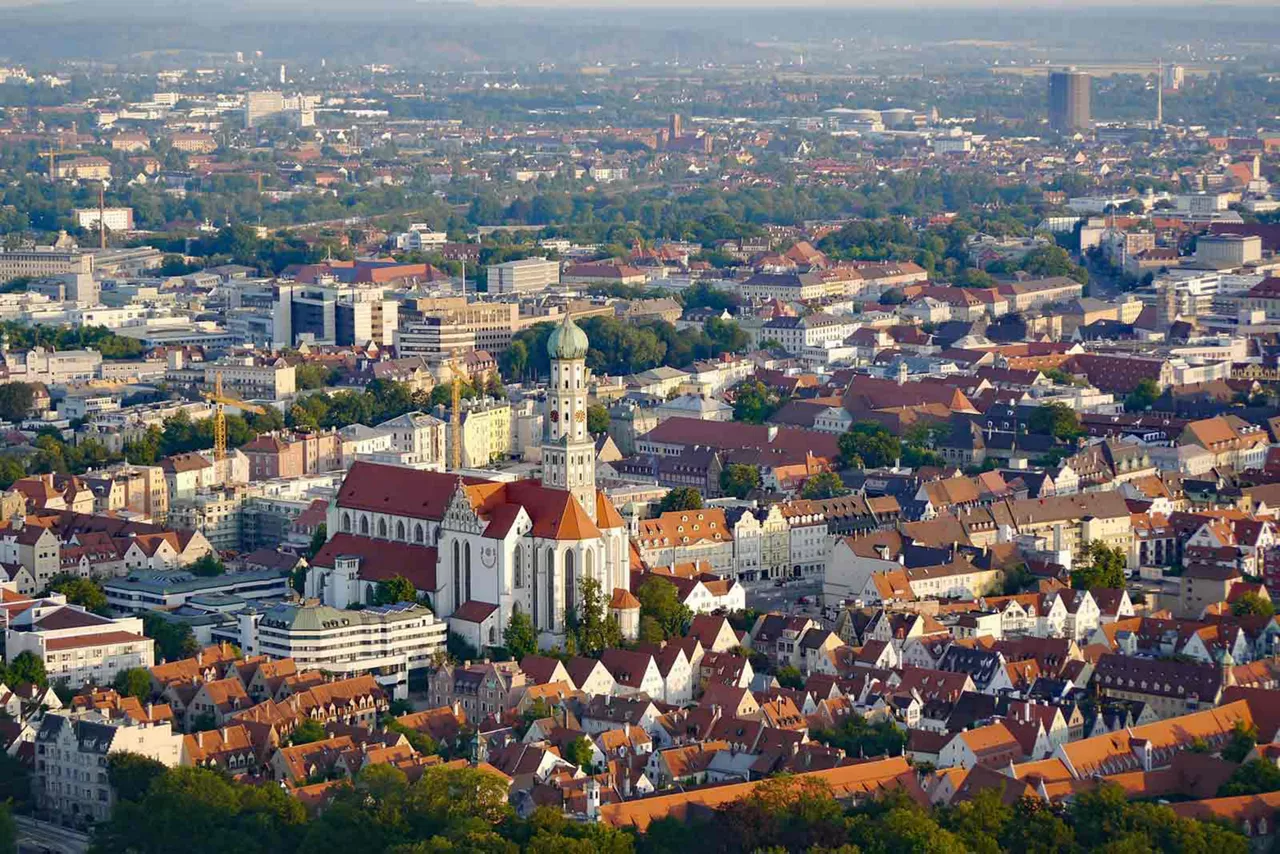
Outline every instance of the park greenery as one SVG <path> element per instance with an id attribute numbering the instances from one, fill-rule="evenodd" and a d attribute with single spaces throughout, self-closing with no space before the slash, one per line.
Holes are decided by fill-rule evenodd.
<path id="1" fill-rule="evenodd" d="M 658 511 L 660 513 L 701 509 L 704 504 L 702 494 L 694 487 L 675 487 L 668 491 L 659 502 Z"/>
<path id="2" fill-rule="evenodd" d="M 672 582 L 660 576 L 650 575 L 635 589 L 635 595 L 641 604 L 641 637 L 644 642 L 660 642 L 682 636 L 693 618 L 692 611 L 681 602 L 679 591 Z"/>
<path id="3" fill-rule="evenodd" d="M 604 852 L 608 854 L 676 854 L 692 850 L 711 852 L 846 852 L 954 854 L 1007 851 L 1067 854 L 1089 851 L 1172 851 L 1199 854 L 1246 854 L 1248 842 L 1235 828 L 1180 817 L 1168 806 L 1129 800 L 1122 788 L 1106 785 L 1080 791 L 1068 805 L 1049 805 L 1031 798 L 1009 803 L 998 789 L 984 789 L 956 806 L 925 808 L 896 790 L 848 806 L 820 779 L 784 775 L 765 780 L 743 798 L 683 818 L 659 817 L 643 833 L 602 823 L 570 821 L 558 809 L 540 808 L 521 818 L 507 801 L 507 780 L 477 767 L 430 767 L 412 784 L 394 766 L 372 765 L 336 785 L 331 802 L 313 814 L 280 787 L 237 782 L 211 769 L 182 767 L 167 770 L 113 756 L 111 773 L 120 794 L 110 819 L 93 828 L 92 853 L 163 854 L 174 851 L 289 854 L 320 849 L 421 854 L 428 852 Z M 893 741 L 867 725 L 851 722 L 829 738 L 853 745 Z M 576 760 L 590 758 L 585 744 L 572 748 Z"/>
<path id="4" fill-rule="evenodd" d="M 1126 580 L 1125 573 L 1127 558 L 1123 549 L 1109 546 L 1101 540 L 1095 540 L 1088 544 L 1088 562 L 1077 567 L 1071 572 L 1071 586 L 1076 590 L 1109 589 L 1124 589 Z"/>
<path id="5" fill-rule="evenodd" d="M 723 468 L 719 476 L 719 483 L 721 491 L 726 495 L 739 499 L 745 499 L 752 491 L 761 488 L 761 477 L 759 469 L 755 466 L 741 463 L 730 463 Z"/>
<path id="6" fill-rule="evenodd" d="M 627 322 L 609 316 L 593 316 L 576 321 L 588 337 L 590 344 L 586 359 L 588 367 L 597 375 L 629 375 L 660 366 L 686 368 L 697 360 L 714 358 L 726 353 L 746 351 L 750 340 L 735 322 L 712 318 L 699 330 L 677 330 L 674 325 L 662 320 Z M 504 377 L 516 382 L 528 377 L 547 376 L 551 364 L 545 343 L 556 325 L 551 322 L 536 324 L 515 334 L 511 346 L 501 355 L 499 364 Z"/>
<path id="7" fill-rule="evenodd" d="M 1039 405 L 1027 419 L 1026 429 L 1030 433 L 1049 436 L 1060 442 L 1072 442 L 1084 434 L 1078 415 L 1072 408 L 1060 401 Z"/>

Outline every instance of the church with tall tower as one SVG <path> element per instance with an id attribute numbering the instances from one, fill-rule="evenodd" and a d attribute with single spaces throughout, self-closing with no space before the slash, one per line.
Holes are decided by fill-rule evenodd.
<path id="1" fill-rule="evenodd" d="M 332 536 L 317 555 L 307 581 L 307 593 L 337 608 L 370 601 L 379 580 L 403 574 L 429 599 L 437 616 L 447 618 L 451 629 L 479 649 L 503 644 L 503 633 L 513 613 L 529 614 L 544 649 L 563 644 L 566 622 L 580 606 L 584 581 L 592 578 L 627 636 L 634 637 L 638 627 L 638 604 L 630 592 L 629 528 L 605 495 L 596 488 L 594 443 L 587 428 L 588 336 L 567 315 L 549 337 L 550 384 L 547 390 L 541 480 L 501 481 L 363 462 L 354 463 L 328 510 L 327 526 Z"/>
<path id="2" fill-rule="evenodd" d="M 594 443 L 587 428 L 587 393 L 589 374 L 585 360 L 589 345 L 587 337 L 566 312 L 563 322 L 550 334 L 547 346 L 550 359 L 550 382 L 547 394 L 547 410 L 544 414 L 544 443 L 542 447 L 543 485 L 550 488 L 568 490 L 595 521 L 595 454 Z"/>

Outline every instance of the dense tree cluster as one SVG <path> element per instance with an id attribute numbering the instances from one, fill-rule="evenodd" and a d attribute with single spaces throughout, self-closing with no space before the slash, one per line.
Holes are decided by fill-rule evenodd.
<path id="1" fill-rule="evenodd" d="M 358 423 L 373 425 L 418 409 L 424 411 L 432 407 L 434 399 L 431 395 L 413 391 L 404 383 L 374 379 L 364 391 L 342 390 L 333 393 L 317 392 L 298 398 L 285 418 L 286 425 L 291 427 L 317 429 L 334 429 Z M 463 389 L 466 396 L 474 396 L 474 390 Z"/>
<path id="2" fill-rule="evenodd" d="M 144 351 L 141 342 L 136 339 L 116 335 L 106 328 L 99 326 L 87 326 L 79 327 L 38 324 L 29 325 L 11 321 L 0 322 L 0 330 L 7 338 L 11 349 L 30 349 L 38 346 L 53 350 L 93 349 L 99 352 L 104 359 L 138 359 Z"/>
<path id="3" fill-rule="evenodd" d="M 1088 590 L 1096 588 L 1113 589 L 1124 589 L 1126 580 L 1125 572 L 1128 562 L 1124 550 L 1118 547 L 1112 547 L 1100 540 L 1095 540 L 1088 545 L 1089 562 L 1078 566 L 1071 572 L 1071 586 L 1079 590 Z"/>
<path id="4" fill-rule="evenodd" d="M 817 730 L 812 736 L 816 741 L 843 750 L 847 756 L 860 757 L 893 756 L 902 754 L 906 744 L 906 733 L 892 722 L 887 720 L 870 723 L 862 716 L 855 713 L 845 720 L 836 730 Z"/>
<path id="5" fill-rule="evenodd" d="M 839 437 L 839 449 L 841 458 L 846 466 L 857 468 L 875 468 L 893 465 L 901 457 L 901 441 L 885 427 L 874 422 L 860 422 L 851 425 L 850 429 Z"/>
<path id="6" fill-rule="evenodd" d="M 127 851 L 148 854 L 176 851 L 288 854 L 322 849 L 418 854 L 461 851 L 674 854 L 694 850 L 710 852 L 833 852 L 878 854 L 992 852 L 1006 851 L 1066 854 L 1089 851 L 1174 851 L 1189 854 L 1246 854 L 1248 841 L 1233 828 L 1179 817 L 1167 806 L 1129 801 L 1121 788 L 1109 785 L 1081 792 L 1066 806 L 1025 799 L 1009 805 L 997 789 L 989 789 L 956 806 L 925 809 L 898 791 L 846 807 L 820 779 L 782 775 L 762 782 L 745 797 L 710 811 L 691 812 L 686 819 L 658 818 L 642 833 L 590 822 L 573 822 L 554 809 L 541 808 L 520 819 L 508 803 L 506 780 L 478 769 L 434 767 L 410 784 L 397 768 L 373 764 L 339 785 L 330 804 L 311 817 L 300 803 L 275 785 L 254 786 L 232 781 L 212 770 L 192 768 L 163 769 L 122 756 L 113 758 L 110 774 L 121 795 L 110 820 L 94 828 L 93 854 Z M 588 745 L 570 746 L 575 760 L 589 761 Z"/>
<path id="7" fill-rule="evenodd" d="M 1051 436 L 1058 441 L 1071 442 L 1084 434 L 1078 415 L 1072 408 L 1061 402 L 1053 402 L 1038 406 L 1027 420 L 1026 428 L 1030 433 Z"/>
<path id="8" fill-rule="evenodd" d="M 35 396 L 35 386 L 28 383 L 15 381 L 0 384 L 0 419 L 11 422 L 20 422 L 31 415 Z"/>
<path id="9" fill-rule="evenodd" d="M 761 484 L 761 477 L 759 469 L 753 465 L 738 463 L 730 463 L 722 469 L 719 478 L 720 489 L 726 495 L 740 499 L 745 499 L 751 491 L 759 488 Z"/>
<path id="10" fill-rule="evenodd" d="M 776 389 L 758 380 L 746 380 L 734 388 L 732 401 L 735 421 L 754 424 L 762 424 L 787 402 L 787 398 Z"/>
<path id="11" fill-rule="evenodd" d="M 674 325 L 661 320 L 627 323 L 613 317 L 589 317 L 577 322 L 591 341 L 586 360 L 588 367 L 597 374 L 622 375 L 636 373 L 662 365 L 679 368 L 687 367 L 696 360 L 714 358 L 724 353 L 745 351 L 750 340 L 735 322 L 712 318 L 701 331 L 677 330 Z M 527 376 L 544 376 L 549 372 L 550 364 L 545 342 L 556 325 L 550 322 L 537 324 L 518 333 L 500 359 L 502 374 L 514 381 Z"/>
<path id="12" fill-rule="evenodd" d="M 0 661 L 0 683 L 11 687 L 26 684 L 34 684 L 40 687 L 46 687 L 49 683 L 43 659 L 28 651 L 23 651 L 6 664 Z"/>
<path id="13" fill-rule="evenodd" d="M 107 597 L 102 587 L 96 580 L 71 573 L 59 573 L 50 578 L 46 592 L 63 594 L 69 604 L 76 605 L 98 614 L 106 614 L 108 607 Z"/>
<path id="14" fill-rule="evenodd" d="M 805 499 L 813 499 L 818 500 L 838 497 L 848 494 L 849 490 L 845 485 L 839 474 L 832 472 L 822 472 L 807 479 L 801 491 L 801 497 Z"/>
<path id="15" fill-rule="evenodd" d="M 675 487 L 667 492 L 659 503 L 658 513 L 686 510 L 697 510 L 703 507 L 703 497 L 699 491 L 692 487 Z"/>
<path id="16" fill-rule="evenodd" d="M 668 639 L 681 636 L 692 619 L 692 611 L 681 602 L 678 590 L 672 582 L 659 576 L 651 575 L 643 581 L 635 591 L 635 595 L 641 604 L 641 641 L 648 643 L 660 643 Z"/>
<path id="17" fill-rule="evenodd" d="M 173 661 L 189 657 L 195 654 L 199 648 L 190 625 L 183 622 L 167 619 L 153 612 L 147 612 L 142 616 L 143 622 L 144 634 L 155 641 L 155 651 L 157 660 Z"/>
<path id="18" fill-rule="evenodd" d="M 997 261 L 987 265 L 985 269 L 988 273 L 1003 276 L 1011 276 L 1019 272 L 1024 272 L 1034 277 L 1042 278 L 1063 276 L 1071 278 L 1083 284 L 1087 284 L 1089 280 L 1088 272 L 1084 267 L 1073 262 L 1065 249 L 1055 245 L 1047 245 L 1033 250 L 1015 261 Z"/>

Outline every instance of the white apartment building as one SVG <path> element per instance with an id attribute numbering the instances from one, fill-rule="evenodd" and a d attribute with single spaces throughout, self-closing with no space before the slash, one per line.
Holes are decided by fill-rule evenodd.
<path id="1" fill-rule="evenodd" d="M 240 645 L 246 657 L 264 654 L 272 658 L 293 658 L 301 669 L 323 669 L 343 679 L 370 673 L 395 699 L 407 699 L 409 671 L 429 667 L 433 657 L 445 647 L 448 627 L 428 609 L 414 602 L 385 606 L 372 606 L 360 611 L 341 610 L 321 605 L 279 604 L 261 613 L 251 610 L 239 614 Z M 336 560 L 335 576 L 350 576 L 353 580 L 358 570 L 358 559 L 340 558 Z"/>
<path id="2" fill-rule="evenodd" d="M 411 412 L 381 423 L 375 429 L 389 437 L 387 451 L 398 456 L 398 463 L 418 468 L 440 467 L 444 464 L 447 424 L 436 417 L 419 412 Z"/>
<path id="3" fill-rule="evenodd" d="M 542 291 L 560 284 L 560 262 L 536 258 L 529 258 L 489 266 L 487 271 L 488 293 L 493 294 L 518 294 Z"/>
<path id="4" fill-rule="evenodd" d="M 133 209 L 128 207 L 109 207 L 101 210 L 97 208 L 77 208 L 73 211 L 78 228 L 89 230 L 97 230 L 100 220 L 104 223 L 107 230 L 113 232 L 134 230 Z"/>
<path id="5" fill-rule="evenodd" d="M 469 468 L 485 468 L 508 455 L 511 449 L 511 436 L 512 410 L 508 401 L 486 398 L 464 402 L 461 429 L 462 446 L 461 457 L 463 466 Z M 445 431 L 445 447 L 448 460 L 453 458 L 452 431 Z"/>
<path id="6" fill-rule="evenodd" d="M 407 231 L 394 234 L 388 240 L 389 244 L 394 248 L 401 251 L 430 251 L 442 247 L 447 241 L 447 234 L 443 232 L 433 231 L 424 223 L 412 223 Z"/>
<path id="7" fill-rule="evenodd" d="M 102 685 L 111 683 L 119 671 L 137 667 L 151 667 L 154 663 L 154 641 L 143 634 L 142 619 L 135 617 L 113 619 L 90 613 L 77 606 L 67 605 L 63 597 L 53 596 L 39 601 L 21 613 L 14 616 L 5 631 L 5 658 L 10 662 L 23 652 L 30 652 L 42 661 L 51 681 L 65 681 L 73 690 L 89 683 Z"/>
<path id="8" fill-rule="evenodd" d="M 1261 236 L 1253 235 L 1249 236 L 1236 234 L 1207 234 L 1197 237 L 1195 254 L 1197 262 L 1219 268 L 1234 268 L 1261 260 L 1262 254 Z"/>
<path id="9" fill-rule="evenodd" d="M 52 385 L 96 379 L 102 364 L 102 356 L 98 351 L 90 350 L 49 351 L 39 346 L 24 352 L 9 351 L 3 354 L 3 359 L 9 371 L 9 381 L 40 382 Z"/>
<path id="10" fill-rule="evenodd" d="M 14 278 L 25 277 L 37 278 L 54 275 L 83 273 L 91 275 L 94 271 L 94 259 L 91 254 L 83 253 L 78 249 L 60 249 L 50 246 L 4 251 L 0 251 L 0 282 L 8 281 Z"/>
<path id="11" fill-rule="evenodd" d="M 781 511 L 789 528 L 789 558 L 790 574 L 794 576 L 823 577 L 825 573 L 828 545 L 828 525 L 824 514 L 815 510 L 804 501 L 795 504 L 782 506 Z"/>
<path id="12" fill-rule="evenodd" d="M 403 358 L 418 356 L 435 357 L 473 351 L 476 347 L 476 335 L 472 329 L 453 324 L 447 318 L 428 316 L 417 322 L 409 323 L 394 331 L 394 343 L 397 356 Z"/>
<path id="13" fill-rule="evenodd" d="M 84 396 L 70 396 L 62 400 L 60 409 L 62 417 L 72 420 L 87 420 L 108 412 L 118 411 L 120 407 L 120 401 L 112 395 L 88 395 Z"/>
<path id="14" fill-rule="evenodd" d="M 855 330 L 855 325 L 848 320 L 824 313 L 818 313 L 802 317 L 776 317 L 765 323 L 760 332 L 762 340 L 774 339 L 788 352 L 794 354 L 808 348 L 821 347 L 842 342 Z"/>
<path id="15" fill-rule="evenodd" d="M 1176 210 L 1181 213 L 1202 214 L 1220 212 L 1228 210 L 1231 196 L 1227 193 L 1209 192 L 1181 194 L 1174 196 Z"/>
<path id="16" fill-rule="evenodd" d="M 171 768 L 183 762 L 183 735 L 173 732 L 170 722 L 152 723 L 96 711 L 73 712 L 58 710 L 45 713 L 35 737 L 35 760 L 33 790 L 39 806 L 76 822 L 95 822 L 109 820 L 116 795 L 108 781 L 109 754 L 125 752 L 144 756 Z"/>
<path id="17" fill-rule="evenodd" d="M 228 391 L 246 398 L 263 398 L 275 400 L 294 394 L 296 390 L 295 368 L 280 358 L 261 364 L 251 356 L 222 359 L 204 366 L 204 385 L 213 388 L 217 375 L 221 374 L 224 391 Z"/>

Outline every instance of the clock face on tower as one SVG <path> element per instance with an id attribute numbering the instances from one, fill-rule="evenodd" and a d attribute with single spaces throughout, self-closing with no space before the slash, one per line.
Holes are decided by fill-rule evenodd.
<path id="1" fill-rule="evenodd" d="M 582 422 L 586 420 L 586 415 L 584 411 L 580 410 L 576 412 L 574 417 L 577 422 Z"/>
<path id="2" fill-rule="evenodd" d="M 552 410 L 549 415 L 551 422 L 558 422 L 559 418 L 559 414 L 556 410 Z"/>

